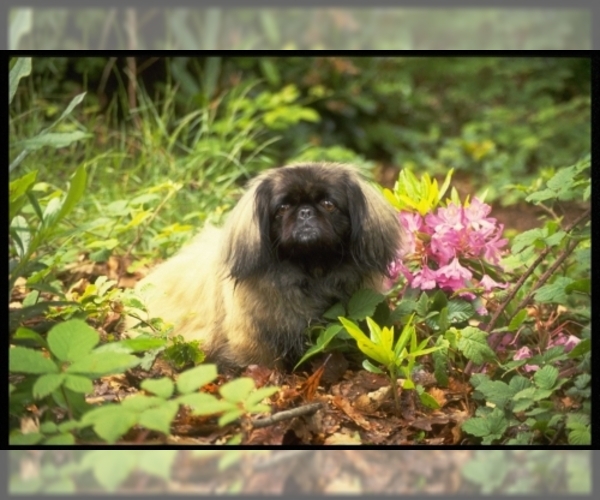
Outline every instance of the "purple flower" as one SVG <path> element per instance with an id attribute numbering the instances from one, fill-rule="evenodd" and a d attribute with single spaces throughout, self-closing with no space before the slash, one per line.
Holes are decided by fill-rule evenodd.
<path id="1" fill-rule="evenodd" d="M 480 281 L 480 286 L 482 286 L 486 292 L 490 292 L 494 288 L 505 288 L 509 285 L 506 283 L 499 283 L 497 282 L 487 275 L 484 275 Z"/>
<path id="2" fill-rule="evenodd" d="M 523 346 L 523 347 L 516 351 L 512 358 L 515 360 L 520 360 L 529 359 L 532 355 L 530 348 L 527 346 Z"/>

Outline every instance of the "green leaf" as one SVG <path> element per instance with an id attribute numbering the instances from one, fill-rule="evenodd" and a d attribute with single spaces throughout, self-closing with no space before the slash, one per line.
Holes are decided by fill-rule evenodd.
<path id="1" fill-rule="evenodd" d="M 507 402 L 512 399 L 516 391 L 516 390 L 504 382 L 496 380 L 495 381 L 486 379 L 477 386 L 476 390 L 482 393 L 487 401 L 499 407 L 504 407 Z"/>
<path id="2" fill-rule="evenodd" d="M 381 374 L 385 374 L 385 372 L 376 366 L 367 359 L 365 359 L 362 364 L 363 368 L 368 371 L 372 373 Z"/>
<path id="3" fill-rule="evenodd" d="M 384 300 L 384 296 L 369 289 L 361 289 L 353 295 L 348 304 L 348 317 L 355 320 L 361 320 L 373 315 L 378 304 Z"/>
<path id="4" fill-rule="evenodd" d="M 215 396 L 204 393 L 193 393 L 189 394 L 186 394 L 177 398 L 176 401 L 182 404 L 184 404 L 192 408 L 192 413 L 195 415 L 208 415 L 217 414 L 229 410 L 236 407 L 235 404 L 225 401 L 218 400 Z"/>
<path id="5" fill-rule="evenodd" d="M 568 353 L 568 357 L 572 359 L 582 356 L 588 353 L 591 349 L 591 339 L 587 338 L 582 340 Z"/>
<path id="6" fill-rule="evenodd" d="M 154 408 L 149 408 L 141 413 L 138 418 L 138 423 L 148 429 L 158 431 L 166 435 L 170 435 L 170 424 L 177 414 L 179 408 L 179 404 L 173 401 L 168 401 L 158 407 Z"/>
<path id="7" fill-rule="evenodd" d="M 438 409 L 441 407 L 440 406 L 436 400 L 428 393 L 423 391 L 423 392 L 419 394 L 419 397 L 422 404 L 427 407 L 433 409 Z"/>
<path id="8" fill-rule="evenodd" d="M 571 430 L 568 434 L 568 440 L 569 444 L 574 445 L 585 445 L 589 446 L 591 443 L 591 431 L 590 426 L 579 426 Z"/>
<path id="9" fill-rule="evenodd" d="M 9 197 L 10 205 L 9 220 L 13 219 L 20 209 L 23 203 L 16 203 L 20 201 L 25 202 L 25 194 L 30 191 L 34 184 L 37 176 L 38 170 L 34 170 L 9 183 Z"/>
<path id="10" fill-rule="evenodd" d="M 253 406 L 263 401 L 264 399 L 269 397 L 278 392 L 280 388 L 278 387 L 262 387 L 251 393 L 246 399 L 244 403 L 247 409 L 249 409 Z"/>
<path id="11" fill-rule="evenodd" d="M 394 348 L 394 355 L 396 359 L 399 359 L 403 350 L 405 349 L 412 337 L 414 337 L 416 334 L 415 326 L 413 324 L 413 317 L 412 315 L 407 324 L 403 328 L 399 338 Z"/>
<path id="12" fill-rule="evenodd" d="M 87 174 L 84 166 L 82 164 L 76 171 L 71 180 L 69 189 L 67 195 L 62 204 L 56 220 L 57 222 L 69 214 L 83 195 L 86 187 Z"/>
<path id="13" fill-rule="evenodd" d="M 64 385 L 66 387 L 74 392 L 84 394 L 92 394 L 94 390 L 93 382 L 88 378 L 83 376 L 70 374 L 66 374 Z"/>
<path id="14" fill-rule="evenodd" d="M 517 330 L 521 325 L 527 317 L 527 311 L 526 309 L 522 309 L 517 313 L 511 321 L 508 326 L 508 331 L 512 332 Z"/>
<path id="15" fill-rule="evenodd" d="M 128 397 L 121 402 L 121 406 L 133 412 L 141 412 L 149 408 L 158 406 L 164 403 L 164 399 L 156 396 L 148 396 L 140 394 L 137 394 L 132 396 Z"/>
<path id="16" fill-rule="evenodd" d="M 494 408 L 492 412 L 485 417 L 477 417 L 467 420 L 462 426 L 463 431 L 476 436 L 485 438 L 484 443 L 489 444 L 493 441 L 501 438 L 508 427 L 508 422 L 505 417 L 503 412 L 499 408 Z"/>
<path id="17" fill-rule="evenodd" d="M 474 327 L 469 326 L 460 331 L 460 338 L 458 341 L 457 347 L 468 359 L 472 360 L 475 364 L 479 365 L 486 361 L 495 359 L 495 354 L 488 344 L 486 332 Z"/>
<path id="18" fill-rule="evenodd" d="M 9 349 L 9 371 L 19 373 L 43 374 L 48 373 L 58 373 L 59 371 L 58 367 L 52 360 L 45 357 L 41 352 L 27 348 L 17 346 Z"/>
<path id="19" fill-rule="evenodd" d="M 387 366 L 391 363 L 391 360 L 388 353 L 381 350 L 378 345 L 374 343 L 362 332 L 358 326 L 351 321 L 339 316 L 339 321 L 341 322 L 348 334 L 354 338 L 357 342 L 358 348 L 365 354 L 375 360 Z"/>
<path id="20" fill-rule="evenodd" d="M 74 97 L 58 119 L 52 126 L 52 127 L 60 122 L 72 112 L 74 108 L 82 102 L 87 92 L 84 92 L 79 94 Z"/>
<path id="21" fill-rule="evenodd" d="M 41 347 L 48 348 L 47 343 L 45 339 L 41 335 L 34 331 L 30 329 L 23 327 L 19 327 L 15 333 L 12 340 L 15 341 L 29 341 L 36 344 Z"/>
<path id="22" fill-rule="evenodd" d="M 324 351 L 327 346 L 334 337 L 342 330 L 342 326 L 338 324 L 332 324 L 325 330 L 320 333 L 316 341 L 316 344 L 307 350 L 302 358 L 298 362 L 295 366 L 294 370 L 304 362 L 311 357 L 319 352 Z"/>
<path id="23" fill-rule="evenodd" d="M 184 394 L 191 393 L 213 381 L 217 378 L 217 370 L 216 365 L 208 364 L 206 365 L 200 365 L 184 372 L 180 374 L 177 380 L 177 388 L 180 393 Z"/>
<path id="24" fill-rule="evenodd" d="M 44 437 L 43 434 L 37 432 L 24 434 L 19 432 L 17 433 L 10 434 L 9 439 L 9 445 L 23 445 L 28 446 L 37 444 L 41 442 Z"/>
<path id="25" fill-rule="evenodd" d="M 9 104 L 12 103 L 15 94 L 18 87 L 19 81 L 24 77 L 28 76 L 31 72 L 32 65 L 31 64 L 32 59 L 29 57 L 24 58 L 18 58 L 13 67 L 10 71 L 9 76 Z"/>
<path id="26" fill-rule="evenodd" d="M 535 372 L 534 377 L 534 381 L 537 386 L 543 389 L 550 389 L 554 388 L 558 378 L 558 369 L 553 366 L 547 365 Z"/>
<path id="27" fill-rule="evenodd" d="M 42 375 L 37 379 L 33 387 L 33 394 L 36 399 L 40 399 L 50 394 L 58 388 L 63 382 L 65 378 L 65 374 L 59 373 L 61 374 L 52 373 Z"/>
<path id="28" fill-rule="evenodd" d="M 239 402 L 244 401 L 255 387 L 255 383 L 253 379 L 248 377 L 242 377 L 228 382 L 219 388 L 219 392 L 224 399 L 231 402 Z"/>
<path id="29" fill-rule="evenodd" d="M 21 141 L 17 144 L 30 150 L 36 150 L 46 146 L 52 147 L 56 149 L 62 148 L 68 146 L 74 142 L 84 139 L 93 137 L 93 135 L 82 131 L 74 131 L 70 132 L 55 133 L 49 132 L 43 133 L 32 138 Z"/>
<path id="30" fill-rule="evenodd" d="M 74 373 L 87 374 L 91 376 L 102 376 L 110 374 L 122 373 L 127 370 L 139 364 L 140 359 L 133 355 L 122 353 L 111 353 L 105 352 L 97 353 L 94 352 L 77 361 L 67 368 L 65 372 Z"/>
<path id="31" fill-rule="evenodd" d="M 575 281 L 565 287 L 565 293 L 569 294 L 576 291 L 582 293 L 590 295 L 591 291 L 591 278 L 587 278 Z"/>
<path id="32" fill-rule="evenodd" d="M 218 424 L 222 427 L 236 420 L 244 414 L 243 410 L 234 409 L 223 414 L 219 419 Z"/>
<path id="33" fill-rule="evenodd" d="M 75 361 L 90 353 L 90 351 L 99 343 L 99 334 L 92 328 L 83 321 L 78 319 L 74 319 L 55 325 L 48 334 L 48 344 L 50 349 L 55 356 L 62 361 Z"/>
<path id="34" fill-rule="evenodd" d="M 471 303 L 463 300 L 456 299 L 449 301 L 448 306 L 448 320 L 451 324 L 454 323 L 461 323 L 466 321 L 471 318 L 475 315 L 475 310 Z"/>
<path id="35" fill-rule="evenodd" d="M 166 377 L 159 379 L 147 379 L 141 382 L 140 387 L 144 390 L 156 395 L 164 399 L 168 399 L 173 395 L 175 387 L 173 381 Z"/>
<path id="36" fill-rule="evenodd" d="M 45 440 L 43 444 L 46 446 L 50 446 L 59 445 L 59 446 L 66 445 L 72 445 L 76 444 L 75 438 L 72 434 L 68 433 L 63 433 L 50 437 Z"/>
<path id="37" fill-rule="evenodd" d="M 137 423 L 137 414 L 122 405 L 107 405 L 89 411 L 82 416 L 81 423 L 83 427 L 91 425 L 98 436 L 110 443 L 114 443 L 131 428 Z"/>
<path id="38" fill-rule="evenodd" d="M 427 294 L 423 292 L 415 306 L 415 311 L 420 318 L 425 318 L 429 309 L 429 300 Z"/>
<path id="39" fill-rule="evenodd" d="M 160 348 L 166 345 L 167 340 L 159 338 L 145 337 L 140 336 L 135 338 L 126 339 L 118 342 L 125 347 L 131 352 L 139 352 L 156 349 Z"/>
<path id="40" fill-rule="evenodd" d="M 535 293 L 535 299 L 540 302 L 550 302 L 563 304 L 567 302 L 568 299 L 566 291 L 566 287 L 572 284 L 575 281 L 571 278 L 563 276 L 558 276 L 553 283 L 547 284 L 540 287 Z"/>
<path id="41" fill-rule="evenodd" d="M 322 315 L 326 319 L 332 320 L 336 320 L 339 316 L 344 316 L 345 314 L 345 309 L 343 305 L 343 304 L 338 302 L 329 309 Z"/>

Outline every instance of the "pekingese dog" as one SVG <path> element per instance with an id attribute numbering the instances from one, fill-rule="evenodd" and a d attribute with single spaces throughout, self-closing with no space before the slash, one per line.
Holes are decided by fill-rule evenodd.
<path id="1" fill-rule="evenodd" d="M 201 340 L 208 359 L 223 367 L 242 367 L 252 364 L 286 367 L 297 361 L 305 349 L 307 327 L 319 321 L 323 313 L 338 301 L 347 301 L 358 289 L 367 288 L 381 291 L 388 267 L 401 245 L 401 231 L 395 210 L 353 167 L 339 164 L 308 164 L 292 165 L 265 171 L 249 182 L 247 190 L 230 214 L 223 228 L 206 227 L 191 243 L 140 281 L 137 288 L 147 307 L 149 317 L 159 317 L 175 325 L 173 334 L 182 336 L 187 340 Z"/>

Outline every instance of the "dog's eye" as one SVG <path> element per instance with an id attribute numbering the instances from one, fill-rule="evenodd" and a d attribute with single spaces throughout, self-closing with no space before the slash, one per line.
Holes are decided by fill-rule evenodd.
<path id="1" fill-rule="evenodd" d="M 336 207 L 335 207 L 334 203 L 329 200 L 325 199 L 320 202 L 321 204 L 326 210 L 331 212 L 331 211 L 335 210 Z"/>
<path id="2" fill-rule="evenodd" d="M 278 216 L 282 216 L 290 207 L 290 205 L 288 204 L 281 204 L 277 209 L 276 215 Z"/>

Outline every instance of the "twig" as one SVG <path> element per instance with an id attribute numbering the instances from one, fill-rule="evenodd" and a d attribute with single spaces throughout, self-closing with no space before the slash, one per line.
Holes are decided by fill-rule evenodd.
<path id="1" fill-rule="evenodd" d="M 252 426 L 255 428 L 261 428 L 276 424 L 276 423 L 299 416 L 312 414 L 322 408 L 322 403 L 312 403 L 307 405 L 301 406 L 293 409 L 280 412 L 268 417 L 257 419 L 252 422 Z"/>
<path id="2" fill-rule="evenodd" d="M 499 306 L 493 315 L 484 331 L 489 334 L 494 327 L 497 321 L 508 305 L 514 298 L 527 279 L 532 275 L 534 271 L 541 263 L 552 251 L 552 247 L 547 247 L 534 262 L 525 272 L 510 291 L 507 297 Z M 565 232 L 569 233 L 580 223 L 590 215 L 592 209 L 588 209 L 578 218 L 565 228 Z M 574 248 L 570 250 L 571 244 L 563 252 L 557 261 L 558 265 L 551 267 L 552 272 L 557 268 L 572 251 Z M 473 361 L 470 360 L 465 367 L 464 374 L 469 375 L 473 368 Z M 544 281 L 551 275 L 550 268 L 538 281 L 537 285 L 543 277 L 548 274 Z M 491 349 L 495 350 L 502 338 L 500 336 L 495 345 L 491 345 Z M 532 290 L 526 299 L 529 300 L 531 294 L 536 290 Z M 521 306 L 515 310 L 519 311 Z M 575 241 L 575 246 L 578 244 Z"/>
<path id="3" fill-rule="evenodd" d="M 531 288 L 531 289 L 527 295 L 519 304 L 516 308 L 514 313 L 507 320 L 509 323 L 523 307 L 525 307 L 533 295 L 548 279 L 564 261 L 573 251 L 577 246 L 579 242 L 573 239 L 568 245 L 566 249 L 560 255 L 552 266 L 548 268 L 548 270 L 542 274 L 538 280 Z"/>

